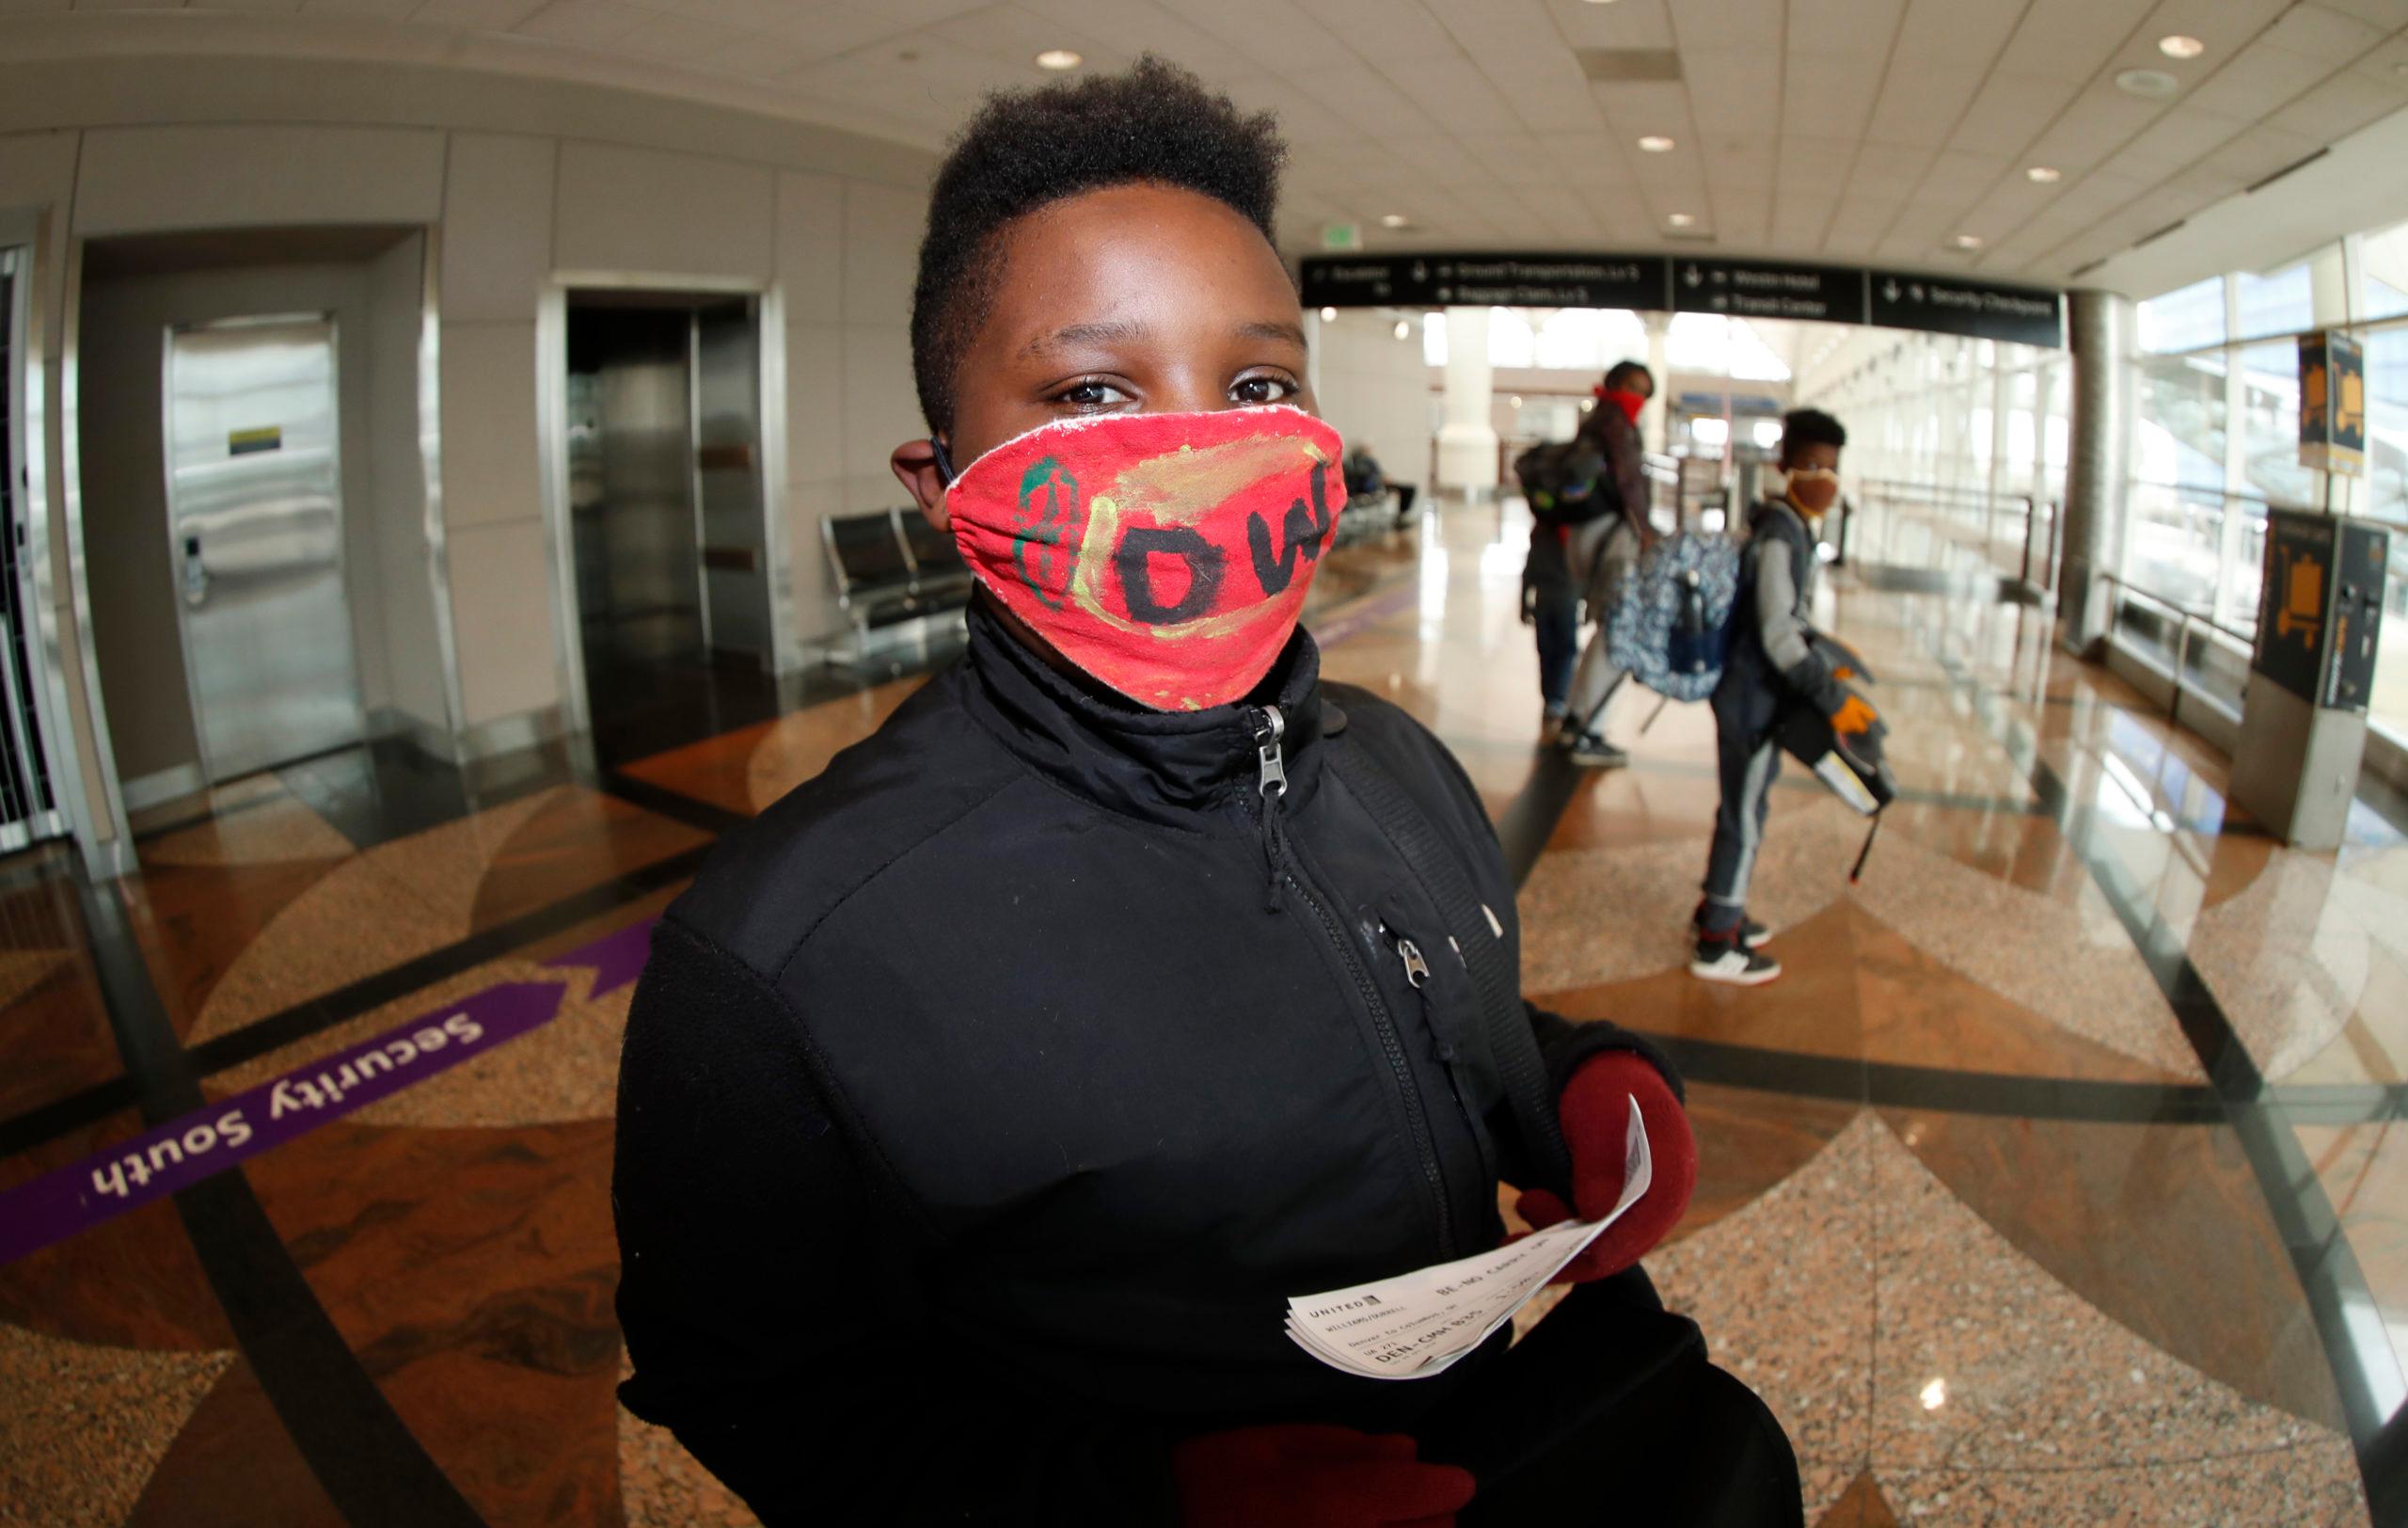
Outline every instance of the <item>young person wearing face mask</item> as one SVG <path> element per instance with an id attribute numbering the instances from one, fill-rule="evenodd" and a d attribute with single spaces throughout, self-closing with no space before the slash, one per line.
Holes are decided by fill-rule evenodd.
<path id="1" fill-rule="evenodd" d="M 1720 796 L 1702 899 L 1693 916 L 1693 974 L 1708 980 L 1753 986 L 1777 979 L 1782 967 L 1760 948 L 1767 931 L 1745 915 L 1748 889 L 1765 829 L 1770 789 L 1781 761 L 1775 728 L 1787 706 L 1814 706 L 1845 736 L 1861 735 L 1878 720 L 1812 643 L 1811 607 L 1820 565 L 1816 549 L 1823 517 L 1839 497 L 1838 467 L 1846 431 L 1836 419 L 1817 409 L 1798 409 L 1785 415 L 1778 464 L 1783 477 L 1751 511 L 1722 676 L 1710 701 L 1717 724 Z"/>
<path id="2" fill-rule="evenodd" d="M 1608 370 L 1595 392 L 1596 404 L 1582 420 L 1575 443 L 1592 446 L 1604 466 L 1599 489 L 1613 494 L 1616 509 L 1578 525 L 1534 524 L 1524 575 L 1541 664 L 1545 736 L 1585 766 L 1610 768 L 1627 764 L 1627 753 L 1607 740 L 1596 724 L 1623 674 L 1610 661 L 1604 620 L 1619 587 L 1657 535 L 1650 520 L 1650 492 L 1638 418 L 1656 389 L 1652 372 L 1636 360 L 1623 360 Z M 1597 626 L 1584 650 L 1578 642 L 1582 601 Z"/>
<path id="3" fill-rule="evenodd" d="M 1797 1467 L 1776 1422 L 1656 1300 L 1636 1260 L 1678 1220 L 1696 1170 L 1676 1081 L 1646 1043 L 1608 1024 L 1573 1025 L 1519 1002 L 1513 889 L 1475 792 L 1440 743 L 1369 692 L 1323 682 L 1297 613 L 1344 501 L 1339 438 L 1314 415 L 1295 292 L 1268 238 L 1280 148 L 1272 126 L 1150 59 L 1125 74 L 990 101 L 937 175 L 913 305 L 912 359 L 930 434 L 895 452 L 895 471 L 932 523 L 951 531 L 979 580 L 966 658 L 911 696 L 880 731 L 730 837 L 661 923 L 626 1030 L 614 1181 L 631 1411 L 666 1426 L 771 1524 L 970 1522 L 1273 1528 L 1496 1522 L 1798 1522 Z M 1368 1381 L 1317 1361 L 1282 1330 L 1287 1297 L 1411 1270 L 1497 1245 L 1500 1176 L 1539 1225 L 1612 1203 L 1636 1097 L 1656 1167 L 1653 1187 L 1563 1275 L 1578 1286 L 1519 1348 L 1496 1339 L 1433 1379 Z"/>

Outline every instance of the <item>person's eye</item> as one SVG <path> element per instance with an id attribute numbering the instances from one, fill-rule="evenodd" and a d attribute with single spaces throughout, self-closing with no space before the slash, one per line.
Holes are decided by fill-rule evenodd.
<path id="1" fill-rule="evenodd" d="M 1274 374 L 1255 374 L 1243 377 L 1232 385 L 1228 394 L 1232 402 L 1248 406 L 1274 405 L 1291 401 L 1300 390 L 1296 384 L 1287 378 Z"/>
<path id="2" fill-rule="evenodd" d="M 1133 400 L 1127 391 L 1110 381 L 1101 378 L 1082 378 L 1054 392 L 1048 401 L 1059 406 L 1065 406 L 1076 412 L 1088 413 L 1105 412 L 1120 407 Z"/>

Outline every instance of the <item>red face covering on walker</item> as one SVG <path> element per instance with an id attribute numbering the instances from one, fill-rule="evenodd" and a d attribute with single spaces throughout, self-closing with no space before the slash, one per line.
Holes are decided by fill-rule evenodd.
<path id="1" fill-rule="evenodd" d="M 1274 406 L 1207 412 L 1111 415 L 1050 422 L 992 449 L 969 465 L 948 487 L 945 501 L 956 543 L 981 583 L 1065 658 L 1121 694 L 1156 710 L 1196 709 L 1243 697 L 1269 670 L 1297 623 L 1305 594 L 1346 501 L 1337 431 L 1296 408 Z"/>

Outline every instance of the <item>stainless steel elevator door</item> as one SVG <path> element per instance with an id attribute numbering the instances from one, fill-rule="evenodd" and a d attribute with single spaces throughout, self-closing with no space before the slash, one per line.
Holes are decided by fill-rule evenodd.
<path id="1" fill-rule="evenodd" d="M 229 323 L 168 330 L 166 384 L 169 529 L 188 683 L 207 774 L 213 783 L 356 740 L 363 735 L 363 718 L 343 581 L 336 332 L 331 319 L 314 316 Z"/>

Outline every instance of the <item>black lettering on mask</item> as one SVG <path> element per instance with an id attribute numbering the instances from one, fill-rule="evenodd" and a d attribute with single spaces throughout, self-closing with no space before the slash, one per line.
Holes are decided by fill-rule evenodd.
<path id="1" fill-rule="evenodd" d="M 1149 625 L 1171 625 L 1196 618 L 1210 610 L 1223 576 L 1226 555 L 1194 529 L 1181 526 L 1131 528 L 1122 537 L 1113 558 L 1129 613 L 1133 620 Z M 1178 557 L 1186 564 L 1189 576 L 1186 591 L 1175 605 L 1164 605 L 1154 593 L 1149 558 L 1156 554 Z"/>
<path id="2" fill-rule="evenodd" d="M 1292 502 L 1283 520 L 1284 547 L 1275 559 L 1270 527 L 1259 512 L 1248 515 L 1248 541 L 1254 570 L 1265 595 L 1276 595 L 1285 590 L 1292 580 L 1300 553 L 1305 561 L 1317 561 L 1323 538 L 1330 529 L 1331 517 L 1325 502 L 1324 464 L 1316 462 L 1309 474 L 1310 509 L 1302 498 Z"/>

